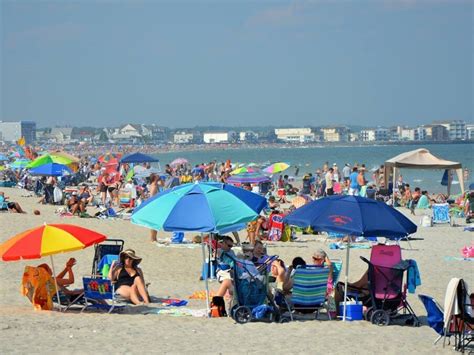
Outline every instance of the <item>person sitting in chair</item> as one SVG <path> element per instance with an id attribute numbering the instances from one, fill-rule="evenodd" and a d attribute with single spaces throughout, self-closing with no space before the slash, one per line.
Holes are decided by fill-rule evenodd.
<path id="1" fill-rule="evenodd" d="M 142 259 L 136 255 L 134 250 L 128 249 L 121 252 L 119 256 L 120 263 L 113 262 L 110 269 L 108 277 L 115 285 L 116 292 L 126 299 L 137 305 L 142 304 L 150 304 L 149 296 L 146 289 L 143 273 L 141 269 L 138 266 Z"/>
<path id="2" fill-rule="evenodd" d="M 12 212 L 17 213 L 26 213 L 26 212 L 22 210 L 21 206 L 17 202 L 7 201 L 8 199 L 9 198 L 4 195 L 4 192 L 0 192 L 0 203 L 5 203 L 7 209 Z"/>
<path id="3" fill-rule="evenodd" d="M 68 290 L 68 286 L 74 284 L 75 280 L 73 269 L 73 267 L 76 263 L 76 258 L 70 258 L 67 262 L 64 269 L 55 277 L 56 281 L 58 287 L 60 292 L 67 296 L 72 300 L 83 293 L 83 289 Z M 51 269 L 48 264 L 44 263 L 37 266 L 44 269 L 52 276 L 54 275 Z"/>

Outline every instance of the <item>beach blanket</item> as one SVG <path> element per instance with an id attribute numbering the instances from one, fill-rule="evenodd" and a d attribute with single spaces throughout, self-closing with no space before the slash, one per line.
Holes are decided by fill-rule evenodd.
<path id="1" fill-rule="evenodd" d="M 207 317 L 207 311 L 204 309 L 192 309 L 181 307 L 183 308 L 151 308 L 143 311 L 143 314 L 167 314 L 172 316 L 181 317 L 185 316 L 200 317 Z"/>
<path id="2" fill-rule="evenodd" d="M 330 249 L 346 249 L 347 247 L 347 245 L 342 243 L 333 243 L 329 244 L 329 246 Z M 371 247 L 370 245 L 362 244 L 351 244 L 350 247 L 352 249 L 370 249 Z"/>

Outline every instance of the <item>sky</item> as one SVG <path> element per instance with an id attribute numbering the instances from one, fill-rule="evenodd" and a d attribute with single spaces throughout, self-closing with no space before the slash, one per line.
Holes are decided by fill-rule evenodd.
<path id="1" fill-rule="evenodd" d="M 371 126 L 414 125 L 445 119 L 473 120 L 473 66 L 474 0 L 334 0 L 288 1 L 245 0 L 93 1 L 0 0 L 1 23 L 0 90 L 0 121 L 35 120 L 38 126 L 116 126 L 127 122 L 155 124 L 171 127 L 189 127 L 209 125 L 230 126 L 313 126 L 339 124 Z"/>

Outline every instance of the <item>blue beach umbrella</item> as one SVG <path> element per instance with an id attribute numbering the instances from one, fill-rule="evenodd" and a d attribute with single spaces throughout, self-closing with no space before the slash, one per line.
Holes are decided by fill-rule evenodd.
<path id="1" fill-rule="evenodd" d="M 406 237 L 408 235 L 416 232 L 417 226 L 401 213 L 397 210 L 381 202 L 359 196 L 339 195 L 336 195 L 317 200 L 297 209 L 285 218 L 285 222 L 289 224 L 305 227 L 311 226 L 313 230 L 330 232 L 343 233 L 346 235 L 359 236 L 381 236 L 398 239 Z"/>
<path id="2" fill-rule="evenodd" d="M 255 219 L 267 203 L 265 198 L 246 190 L 222 183 L 193 183 L 176 186 L 172 189 L 163 192 L 146 201 L 135 210 L 131 219 L 133 223 L 157 230 L 172 231 L 188 231 L 217 233 L 226 230 L 232 230 L 233 226 L 239 226 Z"/>
<path id="3" fill-rule="evenodd" d="M 357 196 L 336 195 L 314 201 L 295 210 L 283 219 L 285 223 L 302 227 L 306 227 L 311 226 L 312 230 L 336 233 L 353 236 L 383 236 L 387 238 L 400 239 L 416 232 L 417 226 L 401 213 L 395 209 L 381 202 Z M 347 294 L 347 289 L 349 269 L 349 261 L 350 239 L 346 249 L 345 295 Z M 344 305 L 343 320 L 346 320 L 346 303 L 344 300 Z"/>
<path id="4" fill-rule="evenodd" d="M 159 159 L 153 157 L 139 152 L 127 155 L 120 160 L 120 163 L 140 163 L 155 162 L 159 162 Z"/>
<path id="5" fill-rule="evenodd" d="M 72 174 L 72 170 L 68 167 L 66 165 L 54 163 L 48 163 L 35 168 L 30 169 L 30 174 L 33 175 L 54 176 L 62 176 Z"/>
<path id="6" fill-rule="evenodd" d="M 249 191 L 226 184 L 216 183 L 192 183 L 178 186 L 163 192 L 148 200 L 137 208 L 132 215 L 131 222 L 133 223 L 157 230 L 171 231 L 189 231 L 217 233 L 224 233 L 241 229 L 246 223 L 255 219 L 267 204 L 266 199 Z M 206 276 L 205 280 L 206 298 L 206 306 L 209 314 L 209 290 L 208 279 Z M 202 246 L 202 257 L 205 264 L 204 240 Z"/>
<path id="7" fill-rule="evenodd" d="M 8 157 L 3 154 L 0 154 L 0 161 L 7 161 L 10 159 Z"/>

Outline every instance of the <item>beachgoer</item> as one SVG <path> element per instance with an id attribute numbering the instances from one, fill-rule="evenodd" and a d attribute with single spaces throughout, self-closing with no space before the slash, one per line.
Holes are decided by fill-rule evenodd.
<path id="1" fill-rule="evenodd" d="M 283 288 L 282 291 L 286 294 L 290 294 L 293 288 L 293 283 L 295 271 L 299 266 L 306 266 L 306 263 L 304 259 L 300 257 L 295 257 L 292 261 L 292 265 L 289 266 L 287 271 L 286 274 L 285 280 L 283 284 Z"/>
<path id="2" fill-rule="evenodd" d="M 366 196 L 365 189 L 367 182 L 366 178 L 365 177 L 365 168 L 363 164 L 362 166 L 359 170 L 359 172 L 357 178 L 357 182 L 359 186 L 359 195 L 363 197 L 365 197 Z"/>
<path id="3" fill-rule="evenodd" d="M 128 249 L 121 252 L 119 256 L 120 263 L 113 262 L 110 269 L 108 277 L 115 283 L 115 291 L 125 298 L 129 300 L 134 304 L 150 304 L 149 296 L 146 289 L 143 272 L 138 266 L 143 259 L 135 255 L 135 251 L 131 249 Z"/>
<path id="4" fill-rule="evenodd" d="M 155 174 L 151 174 L 150 176 L 149 193 L 150 197 L 152 197 L 157 194 L 159 190 L 158 181 L 160 178 L 159 176 Z M 150 241 L 152 242 L 156 242 L 157 240 L 157 231 L 152 229 L 150 231 Z"/>
<path id="5" fill-rule="evenodd" d="M 75 280 L 73 269 L 73 267 L 76 263 L 76 258 L 70 258 L 67 262 L 64 269 L 55 277 L 57 285 L 60 291 L 66 295 L 76 297 L 83 293 L 83 289 L 68 290 L 68 286 L 74 284 Z M 52 277 L 53 275 L 52 269 L 45 263 L 37 266 L 42 268 L 48 272 Z"/>
<path id="6" fill-rule="evenodd" d="M 77 213 L 81 213 L 85 212 L 85 208 L 83 202 L 79 199 L 78 194 L 75 190 L 71 195 L 67 202 L 67 205 L 68 209 L 73 215 Z"/>
<path id="7" fill-rule="evenodd" d="M 325 175 L 325 181 L 326 185 L 325 190 L 325 194 L 329 196 L 334 194 L 333 185 L 334 180 L 333 175 L 334 170 L 333 168 L 329 168 L 328 172 Z"/>
<path id="8" fill-rule="evenodd" d="M 276 259 L 276 260 L 272 262 L 270 269 L 271 270 L 271 274 L 275 279 L 275 287 L 280 290 L 283 290 L 284 284 L 286 280 L 286 270 L 284 262 L 280 259 Z"/>
<path id="9" fill-rule="evenodd" d="M 8 201 L 9 197 L 5 196 L 4 192 L 0 192 L 0 202 L 2 202 L 6 203 L 6 205 L 9 211 L 16 213 L 20 213 L 25 214 L 26 212 L 22 210 L 21 206 L 16 202 Z"/>
<path id="10" fill-rule="evenodd" d="M 350 177 L 351 171 L 350 164 L 346 163 L 342 171 L 342 175 L 344 180 L 345 186 L 348 187 L 350 182 Z"/>
<path id="11" fill-rule="evenodd" d="M 352 168 L 352 173 L 350 174 L 349 181 L 350 179 L 349 188 L 349 195 L 358 196 L 359 194 L 360 187 L 358 183 L 358 175 L 359 175 L 357 166 Z"/>

